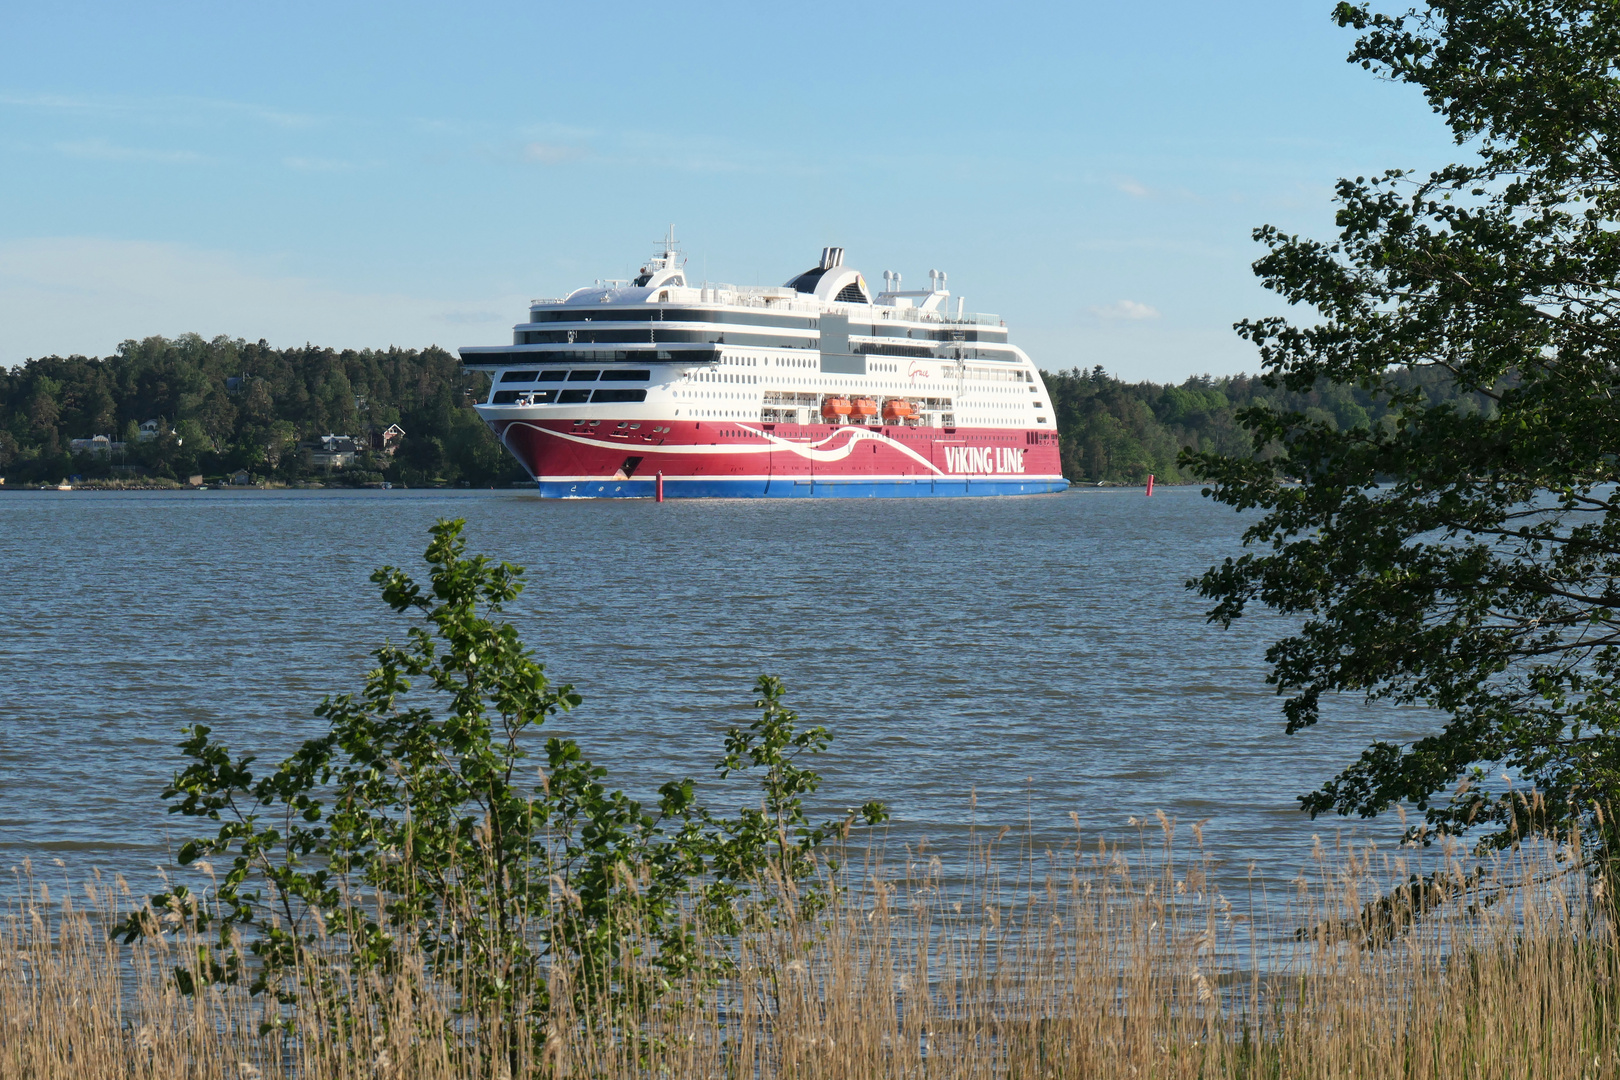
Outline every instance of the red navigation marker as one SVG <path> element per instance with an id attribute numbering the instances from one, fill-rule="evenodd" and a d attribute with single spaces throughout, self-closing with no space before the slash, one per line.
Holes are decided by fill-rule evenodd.
<path id="1" fill-rule="evenodd" d="M 1154 474 L 1149 474 L 1146 487 L 1146 495 L 1150 497 L 1153 493 L 1154 485 Z"/>
<path id="2" fill-rule="evenodd" d="M 663 474 L 660 470 L 655 477 L 655 501 L 660 503 L 664 501 L 664 481 Z"/>

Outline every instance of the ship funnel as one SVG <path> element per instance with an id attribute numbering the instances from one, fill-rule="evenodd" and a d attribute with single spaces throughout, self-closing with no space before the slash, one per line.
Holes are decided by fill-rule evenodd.
<path id="1" fill-rule="evenodd" d="M 819 268 L 824 270 L 842 266 L 844 249 L 840 247 L 824 247 L 822 254 Z"/>

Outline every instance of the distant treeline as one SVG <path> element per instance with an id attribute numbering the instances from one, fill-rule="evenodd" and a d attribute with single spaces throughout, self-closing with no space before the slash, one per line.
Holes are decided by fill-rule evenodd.
<path id="1" fill-rule="evenodd" d="M 1197 481 L 1176 465 L 1182 448 L 1243 455 L 1252 451 L 1251 440 L 1234 415 L 1252 405 L 1300 413 L 1343 430 L 1395 422 L 1386 405 L 1358 387 L 1323 383 L 1307 394 L 1267 387 L 1257 376 L 1241 375 L 1224 377 L 1195 376 L 1178 385 L 1147 382 L 1127 383 L 1109 375 L 1099 365 L 1088 372 L 1079 368 L 1043 374 L 1056 410 L 1064 476 L 1075 482 L 1144 483 L 1149 474 L 1166 483 Z M 1434 368 L 1402 373 L 1396 380 L 1406 387 L 1421 387 L 1433 403 L 1453 397 L 1460 411 L 1479 411 L 1493 407 L 1482 395 L 1457 395 L 1444 372 Z"/>
<path id="2" fill-rule="evenodd" d="M 397 424 L 406 434 L 391 454 L 369 451 L 333 478 L 352 483 L 387 479 L 412 484 L 504 484 L 525 476 L 469 406 L 489 387 L 485 374 L 463 372 L 456 358 L 442 349 L 336 350 L 311 346 L 281 349 L 237 339 L 186 335 L 124 342 L 114 357 L 46 357 L 0 372 L 0 472 L 9 482 L 55 481 L 69 475 L 116 476 L 122 470 L 180 479 L 197 474 L 213 477 L 244 470 L 260 478 L 294 482 L 329 475 L 327 468 L 308 464 L 298 445 L 328 434 L 356 436 L 369 446 L 369 436 Z M 124 446 L 107 455 L 74 454 L 70 441 L 104 434 Z M 141 439 L 140 424 L 157 420 L 157 436 Z"/>
<path id="3" fill-rule="evenodd" d="M 354 483 L 386 479 L 411 484 L 503 485 L 525 477 L 469 406 L 487 391 L 487 376 L 463 371 L 454 357 L 442 349 L 335 350 L 310 346 L 280 350 L 261 342 L 184 335 L 125 342 L 110 358 L 48 357 L 0 371 L 0 474 L 13 482 L 53 482 L 71 475 L 145 474 L 179 479 L 198 474 L 216 478 L 243 469 L 257 477 L 295 482 L 316 477 Z M 1327 384 L 1306 395 L 1269 388 L 1252 376 L 1194 377 L 1179 385 L 1124 382 L 1097 368 L 1046 374 L 1061 440 L 1064 475 L 1078 482 L 1141 483 L 1151 473 L 1164 482 L 1193 481 L 1175 463 L 1183 447 L 1245 453 L 1250 442 L 1233 415 L 1251 404 L 1299 411 L 1343 429 L 1390 422 L 1382 405 L 1357 388 Z M 406 432 L 392 455 L 372 450 L 339 475 L 307 462 L 298 445 L 330 433 L 367 438 L 396 424 Z M 1440 372 L 1419 372 L 1406 377 L 1436 400 L 1452 395 Z M 71 440 L 104 435 L 123 446 L 109 454 L 74 453 Z M 1465 409 L 1489 407 L 1484 399 L 1459 401 Z"/>

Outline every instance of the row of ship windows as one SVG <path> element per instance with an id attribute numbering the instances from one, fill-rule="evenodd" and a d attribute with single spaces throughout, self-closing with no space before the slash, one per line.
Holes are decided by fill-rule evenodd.
<path id="1" fill-rule="evenodd" d="M 760 381 L 760 377 L 737 373 L 711 371 L 690 374 L 684 381 L 692 382 L 756 384 Z M 827 384 L 850 388 L 858 391 L 862 389 L 871 390 L 880 387 L 891 389 L 903 389 L 902 385 L 897 383 L 867 384 L 848 379 L 827 380 Z M 503 377 L 502 382 L 534 382 L 531 372 L 506 373 L 508 377 Z M 498 404 L 514 400 L 518 391 L 498 390 L 493 400 Z M 1019 408 L 1024 402 L 1017 403 L 993 401 L 983 403 L 980 408 Z M 596 372 L 581 372 L 585 379 L 571 379 L 568 381 L 593 381 Z M 582 390 L 562 391 L 567 394 L 586 394 L 590 391 Z M 1039 409 L 1041 403 L 1037 401 L 1028 401 L 1027 403 Z M 513 374 L 527 377 L 518 379 L 509 378 Z M 646 391 L 641 391 L 642 397 L 633 400 L 644 400 Z M 988 388 L 991 392 L 1000 388 Z M 554 393 L 551 391 L 541 391 L 541 393 Z M 606 398 L 601 398 L 596 400 L 613 400 Z M 1031 386 L 1032 392 L 1037 388 Z M 578 402 L 585 398 L 577 398 Z"/>
<path id="2" fill-rule="evenodd" d="M 931 358 L 936 354 L 931 347 L 877 343 L 861 343 L 854 346 L 854 352 L 858 354 L 871 355 L 904 356 L 922 358 Z"/>
<path id="3" fill-rule="evenodd" d="M 695 342 L 713 345 L 764 345 L 776 348 L 815 348 L 815 338 L 779 337 L 773 334 L 724 334 L 718 330 L 518 330 L 516 345 L 549 345 L 566 342 L 570 345 L 681 345 Z"/>
<path id="4" fill-rule="evenodd" d="M 650 369 L 618 369 L 600 370 L 578 369 L 557 369 L 553 370 L 508 370 L 501 375 L 500 383 L 526 383 L 541 382 L 650 381 L 651 375 Z"/>
<path id="5" fill-rule="evenodd" d="M 682 330 L 657 328 L 646 330 L 607 330 L 581 329 L 562 331 L 517 331 L 515 341 L 518 345 L 558 343 L 583 344 L 660 344 L 703 343 L 812 349 L 817 347 L 815 339 L 704 330 Z"/>
<path id="6" fill-rule="evenodd" d="M 521 403 L 531 404 L 637 403 L 646 401 L 648 391 L 643 388 L 599 388 L 594 390 L 581 388 L 556 390 L 550 389 L 526 391 L 508 390 L 499 390 L 492 395 L 491 404 L 497 405 Z"/>
<path id="7" fill-rule="evenodd" d="M 817 348 L 817 338 L 755 334 L 730 331 L 658 328 L 644 329 L 608 329 L 580 328 L 565 330 L 534 331 L 520 330 L 515 333 L 515 344 L 635 344 L 710 343 L 770 347 Z M 915 344 L 887 343 L 869 343 L 858 347 L 859 351 L 905 355 L 894 350 L 911 349 L 915 355 L 931 355 L 933 347 L 922 342 L 1004 344 L 1004 339 L 991 338 L 981 339 L 976 332 L 957 332 L 955 336 L 946 337 L 940 333 L 915 335 L 922 340 Z M 870 334 L 866 336 L 902 337 L 894 333 L 882 335 Z M 853 333 L 860 335 L 864 331 L 852 328 Z"/>
<path id="8" fill-rule="evenodd" d="M 507 370 L 498 377 L 501 384 L 562 382 L 633 381 L 648 382 L 651 378 L 651 369 L 560 369 L 536 370 Z M 686 377 L 692 381 L 758 383 L 759 376 L 715 370 L 694 372 Z M 810 367 L 811 363 L 791 357 L 771 358 L 775 366 L 792 367 Z M 740 366 L 754 366 L 759 362 L 758 358 L 744 357 L 729 357 L 723 362 Z"/>
<path id="9" fill-rule="evenodd" d="M 740 383 L 754 384 L 759 382 L 760 376 L 720 371 L 700 371 L 688 374 L 685 380 L 699 382 Z"/>
<path id="10" fill-rule="evenodd" d="M 587 337 L 581 336 L 575 344 L 630 343 L 652 344 L 691 343 L 755 347 L 792 348 L 809 351 L 818 349 L 818 342 L 808 339 L 798 342 L 734 335 L 707 336 L 672 331 L 660 334 L 657 342 L 653 342 L 644 335 L 638 336 L 605 332 Z M 932 358 L 1011 361 L 1016 358 L 1010 346 L 948 348 L 944 354 L 935 347 L 918 344 L 856 343 L 851 346 L 853 354 L 871 356 L 894 356 L 928 359 Z M 547 344 L 532 340 L 533 335 L 519 334 L 518 345 Z M 625 355 L 624 359 L 641 359 Z"/>
<path id="11" fill-rule="evenodd" d="M 783 315 L 747 314 L 692 309 L 626 308 L 607 311 L 592 308 L 563 311 L 531 311 L 530 323 L 568 322 L 582 324 L 594 323 L 655 322 L 713 323 L 755 327 L 811 330 L 818 328 L 819 321 L 814 318 Z M 1006 341 L 1007 331 L 1005 327 L 944 328 L 920 327 L 901 324 L 849 322 L 848 329 L 851 334 L 884 337 L 900 337 L 939 341 Z M 582 336 L 587 330 L 577 327 L 574 332 Z"/>
<path id="12" fill-rule="evenodd" d="M 562 382 L 632 381 L 647 382 L 651 380 L 651 369 L 536 369 L 504 371 L 499 378 L 500 384 Z M 1026 372 L 969 368 L 967 374 L 968 380 L 979 381 L 1033 383 L 1033 374 Z M 757 383 L 760 377 L 719 371 L 701 371 L 687 375 L 691 381 L 737 382 Z M 770 367 L 810 368 L 816 366 L 812 361 L 794 357 L 767 357 Z M 899 365 L 887 362 L 872 362 L 867 374 L 899 373 Z M 741 366 L 757 366 L 761 358 L 746 357 L 725 357 L 722 364 Z"/>
<path id="13" fill-rule="evenodd" d="M 818 323 L 815 318 L 801 316 L 733 313 L 695 309 L 691 310 L 679 309 L 672 314 L 661 308 L 638 308 L 624 307 L 605 312 L 595 308 L 564 310 L 531 310 L 530 323 L 563 322 L 610 322 L 671 321 L 723 323 L 769 327 L 804 329 L 814 329 Z"/>
<path id="14" fill-rule="evenodd" d="M 518 347 L 504 348 L 478 349 L 477 363 L 503 363 L 532 365 L 546 363 L 576 363 L 599 364 L 609 362 L 653 363 L 662 362 L 702 362 L 715 360 L 720 351 L 715 349 L 660 348 L 656 349 L 594 349 L 548 350 L 542 353 L 528 351 Z"/>

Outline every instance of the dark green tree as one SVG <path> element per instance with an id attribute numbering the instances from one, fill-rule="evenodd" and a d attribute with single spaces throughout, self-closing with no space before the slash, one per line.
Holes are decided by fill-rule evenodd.
<path id="1" fill-rule="evenodd" d="M 1483 827 L 1485 844 L 1509 844 L 1529 826 L 1584 830 L 1598 853 L 1617 849 L 1611 806 L 1620 790 L 1620 412 L 1620 229 L 1620 5 L 1566 0 L 1434 0 L 1399 17 L 1341 2 L 1334 18 L 1361 33 L 1349 59 L 1384 77 L 1420 88 L 1471 158 L 1423 177 L 1399 171 L 1338 182 L 1337 240 L 1325 243 L 1261 227 L 1255 237 L 1269 249 L 1255 267 L 1267 287 L 1320 317 L 1309 326 L 1274 317 L 1239 323 L 1239 332 L 1259 346 L 1268 387 L 1298 393 L 1330 383 L 1373 396 L 1377 422 L 1349 427 L 1271 401 L 1239 413 L 1253 440 L 1250 453 L 1189 455 L 1187 467 L 1214 480 L 1213 497 L 1234 507 L 1263 510 L 1244 538 L 1256 550 L 1213 568 L 1195 583 L 1225 624 L 1259 603 L 1298 619 L 1301 628 L 1268 650 L 1291 734 L 1318 722 L 1324 697 L 1343 692 L 1432 708 L 1441 718 L 1437 730 L 1410 743 L 1376 742 L 1325 787 L 1301 797 L 1305 810 L 1371 816 L 1404 801 L 1422 809 L 1426 836 Z M 1294 487 L 1255 451 L 1283 454 Z"/>

